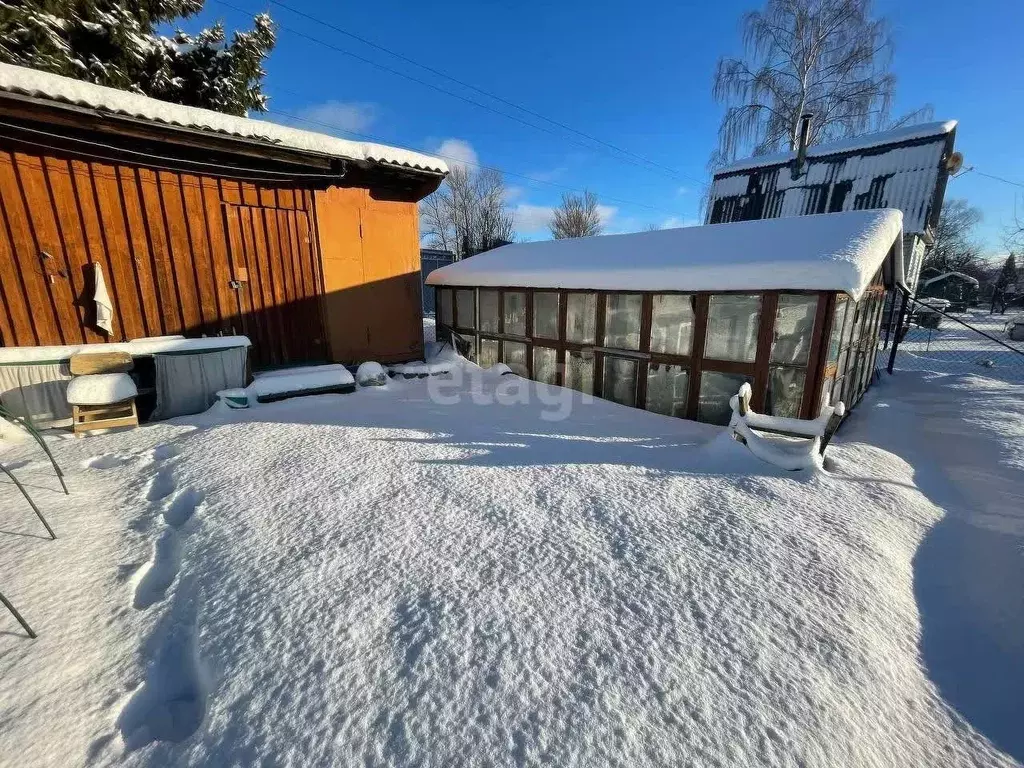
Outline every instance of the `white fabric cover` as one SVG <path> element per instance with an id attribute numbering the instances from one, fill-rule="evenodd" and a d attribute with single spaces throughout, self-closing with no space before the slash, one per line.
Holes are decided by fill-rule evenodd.
<path id="1" fill-rule="evenodd" d="M 75 405 L 108 405 L 125 401 L 136 397 L 138 393 L 136 385 L 131 376 L 126 373 L 109 373 L 105 374 L 93 374 L 75 377 L 68 386 L 66 396 L 68 404 Z"/>
<path id="2" fill-rule="evenodd" d="M 71 377 L 69 362 L 63 362 L 11 365 L 0 365 L 0 402 L 15 415 L 28 418 L 37 426 L 56 426 L 63 422 L 71 422 L 71 409 L 66 398 L 66 389 Z"/>
<path id="3" fill-rule="evenodd" d="M 93 299 L 96 306 L 96 326 L 111 334 L 113 330 L 113 310 L 112 301 L 107 290 L 101 265 L 94 261 L 94 294 Z"/>
<path id="4" fill-rule="evenodd" d="M 227 389 L 238 388 L 245 386 L 247 347 L 236 347 L 197 354 L 156 354 L 154 358 L 157 405 L 150 419 L 157 420 L 204 412 L 217 401 L 217 392 Z"/>

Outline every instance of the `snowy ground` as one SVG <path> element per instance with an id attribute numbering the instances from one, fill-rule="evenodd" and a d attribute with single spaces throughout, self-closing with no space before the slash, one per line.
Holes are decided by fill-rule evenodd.
<path id="1" fill-rule="evenodd" d="M 0 613 L 0 762 L 12 765 L 354 765 L 1010 765 L 1024 750 L 1009 726 L 1023 703 L 1020 595 L 1023 388 L 979 378 L 904 374 L 870 393 L 831 449 L 828 472 L 786 473 L 761 463 L 716 428 L 663 417 L 508 377 L 394 380 L 386 388 L 300 399 L 80 439 L 51 440 L 74 494 L 66 500 L 32 444 L 0 443 L 0 459 L 28 483 L 61 538 L 52 543 L 10 484 L 0 484 L 0 586 L 40 634 L 33 642 Z M 968 568 L 1003 572 L 1006 594 L 988 595 Z M 979 531 L 967 551 L 957 547 L 965 526 Z"/>

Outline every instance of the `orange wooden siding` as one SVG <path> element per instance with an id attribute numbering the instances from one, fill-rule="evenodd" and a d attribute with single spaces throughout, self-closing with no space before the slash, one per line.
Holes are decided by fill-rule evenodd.
<path id="1" fill-rule="evenodd" d="M 349 362 L 371 359 L 387 362 L 410 359 L 422 355 L 422 333 L 418 213 L 416 203 L 374 200 L 366 190 L 331 188 L 315 193 L 315 210 L 319 234 L 324 291 L 324 317 L 333 359 Z"/>
<path id="2" fill-rule="evenodd" d="M 259 346 L 252 351 L 256 365 L 273 365 L 326 359 L 328 354 L 320 313 L 317 254 L 308 211 L 311 196 L 303 189 L 258 188 L 249 183 L 115 164 L 0 150 L 0 346 L 18 346 L 92 343 L 171 334 L 198 336 L 248 333 Z M 92 263 L 100 264 L 114 308 L 114 329 L 109 336 L 94 325 Z"/>

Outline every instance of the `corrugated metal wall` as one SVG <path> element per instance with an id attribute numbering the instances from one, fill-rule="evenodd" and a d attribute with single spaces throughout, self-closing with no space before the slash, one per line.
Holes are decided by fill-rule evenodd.
<path id="1" fill-rule="evenodd" d="M 247 182 L 64 157 L 0 150 L 0 346 L 19 346 L 92 343 L 173 334 L 193 336 L 244 333 L 253 338 L 255 364 L 272 365 L 327 357 L 319 303 L 322 283 L 311 220 L 312 192 L 291 187 L 259 187 Z M 114 331 L 109 337 L 94 326 L 92 267 L 99 262 L 114 306 Z"/>
<path id="2" fill-rule="evenodd" d="M 882 151 L 872 149 L 850 155 L 808 159 L 804 173 L 794 180 L 788 165 L 754 168 L 714 179 L 709 195 L 709 223 L 735 221 L 744 218 L 767 218 L 886 207 L 903 210 L 904 216 L 904 231 L 923 234 L 930 217 L 948 137 L 944 135 L 926 143 L 895 147 Z M 762 199 L 755 216 L 751 214 L 750 185 L 753 177 Z"/>

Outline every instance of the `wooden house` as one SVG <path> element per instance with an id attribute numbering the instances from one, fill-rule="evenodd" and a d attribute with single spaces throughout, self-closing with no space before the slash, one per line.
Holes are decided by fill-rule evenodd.
<path id="1" fill-rule="evenodd" d="M 904 246 L 907 284 L 913 291 L 940 215 L 948 177 L 962 165 L 962 156 L 954 151 L 956 120 L 910 126 L 832 143 L 799 147 L 796 151 L 750 157 L 715 171 L 709 193 L 706 224 L 856 210 L 888 208 L 901 210 L 904 217 Z"/>
<path id="2" fill-rule="evenodd" d="M 745 383 L 752 384 L 754 409 L 775 416 L 814 418 L 824 403 L 842 402 L 853 408 L 871 382 L 886 289 L 904 286 L 902 212 L 877 210 L 751 221 L 630 234 L 511 244 L 432 271 L 427 281 L 436 288 L 438 339 L 449 333 L 484 368 L 501 361 L 522 376 L 583 391 L 633 407 L 714 423 L 727 423 L 730 414 L 729 399 Z"/>
<path id="3" fill-rule="evenodd" d="M 251 361 L 256 368 L 319 361 L 352 363 L 372 359 L 388 363 L 422 356 L 421 289 L 417 202 L 438 187 L 448 170 L 442 161 L 412 151 L 343 139 L 180 105 L 0 63 L 0 346 L 71 345 L 173 335 L 197 336 L 244 335 L 252 340 Z M 98 273 L 102 275 L 113 313 L 110 333 L 98 327 L 93 301 Z"/>

